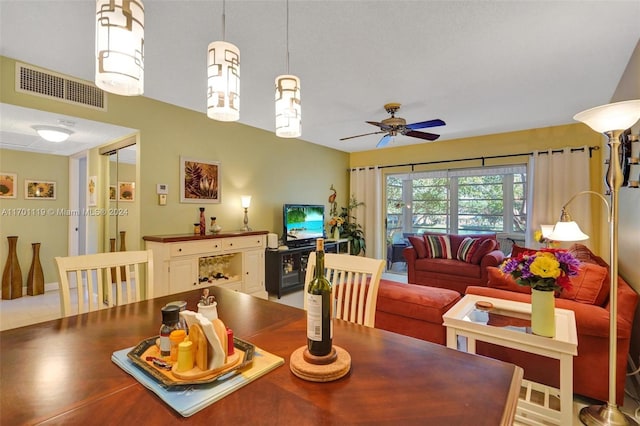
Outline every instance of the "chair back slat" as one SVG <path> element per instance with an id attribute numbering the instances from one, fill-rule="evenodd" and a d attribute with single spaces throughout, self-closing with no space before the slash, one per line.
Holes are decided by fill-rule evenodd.
<path id="1" fill-rule="evenodd" d="M 375 315 L 379 283 L 384 265 L 384 260 L 343 254 L 325 253 L 325 275 L 332 285 L 332 299 L 335 303 L 334 314 L 336 318 L 363 325 L 373 327 L 375 322 Z M 311 252 L 308 259 L 305 281 L 305 293 L 314 275 L 316 260 L 315 252 Z M 306 296 L 303 303 L 306 310 Z"/>
<path id="2" fill-rule="evenodd" d="M 116 252 L 54 258 L 58 267 L 61 310 L 63 316 L 97 310 L 142 300 L 143 291 L 147 298 L 152 297 L 153 269 L 153 253 L 150 249 L 142 251 L 134 251 Z M 77 311 L 72 308 L 69 277 L 75 277 Z M 143 283 L 142 274 L 143 270 L 147 279 Z M 139 265 L 146 265 L 144 269 Z"/>

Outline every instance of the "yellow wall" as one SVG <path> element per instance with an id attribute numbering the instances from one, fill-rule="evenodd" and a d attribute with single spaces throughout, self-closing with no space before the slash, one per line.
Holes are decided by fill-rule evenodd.
<path id="1" fill-rule="evenodd" d="M 18 174 L 17 197 L 14 199 L 0 199 L 0 234 L 4 241 L 0 241 L 0 264 L 4 265 L 8 247 L 5 236 L 14 235 L 18 236 L 17 251 L 22 274 L 25 281 L 29 271 L 32 255 L 31 243 L 41 242 L 40 257 L 46 282 L 57 281 L 57 270 L 53 261 L 53 256 L 67 253 L 68 225 L 68 217 L 58 213 L 58 209 L 65 210 L 69 209 L 68 186 L 68 157 L 0 149 L 0 171 Z M 57 195 L 55 200 L 25 200 L 24 179 L 55 181 L 57 185 Z"/>
<path id="2" fill-rule="evenodd" d="M 282 204 L 288 202 L 313 203 L 327 203 L 331 184 L 335 186 L 340 196 L 339 205 L 345 205 L 348 188 L 348 176 L 349 154 L 296 139 L 280 139 L 271 132 L 236 123 L 223 123 L 208 119 L 205 113 L 184 109 L 143 97 L 124 97 L 108 94 L 108 111 L 104 112 L 21 93 L 15 91 L 15 60 L 0 56 L 0 102 L 108 123 L 139 130 L 139 180 L 136 197 L 140 200 L 139 236 L 192 232 L 194 223 L 199 217 L 198 204 L 183 204 L 179 202 L 179 157 L 185 156 L 221 162 L 221 204 L 205 204 L 207 217 L 216 216 L 224 231 L 238 230 L 242 225 L 243 211 L 240 205 L 240 195 L 253 195 L 249 214 L 249 225 L 254 229 L 282 233 Z M 25 219 L 21 218 L 8 223 L 3 220 L 0 224 L 0 237 L 19 235 L 20 241 L 34 238 L 20 230 L 30 226 L 41 226 L 44 230 L 40 236 L 51 248 L 43 262 L 52 262 L 53 255 L 67 255 L 67 219 L 55 223 L 63 229 L 63 244 L 52 250 L 50 218 Z M 157 202 L 156 183 L 169 184 L 168 204 L 160 207 Z M 68 174 L 66 164 L 47 175 L 59 180 Z M 20 260 L 25 278 L 31 256 L 22 255 Z M 4 263 L 8 244 L 0 241 L 0 261 Z M 67 185 L 60 185 L 59 202 L 63 202 Z M 45 276 L 45 282 L 56 281 L 50 271 Z M 90 173 L 98 166 L 92 162 Z M 17 202 L 22 205 L 25 201 L 18 197 Z M 104 200 L 99 200 L 99 206 L 104 206 Z M 89 156 L 95 160 L 96 154 Z"/>

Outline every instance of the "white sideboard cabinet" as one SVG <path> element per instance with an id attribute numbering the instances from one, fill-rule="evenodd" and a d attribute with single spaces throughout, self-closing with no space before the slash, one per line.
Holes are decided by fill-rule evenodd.
<path id="1" fill-rule="evenodd" d="M 195 289 L 202 289 L 214 285 L 249 294 L 262 298 L 268 298 L 265 286 L 265 251 L 267 231 L 250 231 L 204 235 L 204 236 L 190 234 L 150 236 L 143 237 L 147 249 L 152 249 L 154 258 L 154 296 L 158 297 Z"/>

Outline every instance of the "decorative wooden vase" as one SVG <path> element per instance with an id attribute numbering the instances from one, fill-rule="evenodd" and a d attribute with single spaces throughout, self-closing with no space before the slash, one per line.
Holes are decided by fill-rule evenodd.
<path id="1" fill-rule="evenodd" d="M 532 289 L 531 306 L 531 323 L 532 331 L 534 334 L 546 337 L 555 337 L 555 302 L 554 291 L 544 291 Z"/>
<path id="2" fill-rule="evenodd" d="M 7 236 L 9 248 L 6 262 L 2 278 L 2 299 L 14 299 L 22 296 L 22 275 L 17 255 L 17 236 Z"/>
<path id="3" fill-rule="evenodd" d="M 110 238 L 110 252 L 115 252 L 116 250 L 116 239 L 114 238 Z M 115 283 L 116 279 L 116 268 L 114 267 L 115 268 L 111 268 L 111 283 Z"/>
<path id="4" fill-rule="evenodd" d="M 199 208 L 200 213 L 199 220 L 199 234 L 202 236 L 206 235 L 206 225 L 205 210 L 204 206 Z"/>
<path id="5" fill-rule="evenodd" d="M 120 247 L 119 251 L 126 251 L 126 231 L 121 231 L 119 232 L 120 238 Z M 125 266 L 121 266 L 121 279 L 125 280 L 126 274 L 126 268 Z"/>
<path id="6" fill-rule="evenodd" d="M 40 260 L 40 255 L 39 255 L 41 243 L 32 243 L 33 256 L 27 280 L 27 294 L 32 296 L 39 295 L 44 293 L 44 278 L 42 266 Z"/>

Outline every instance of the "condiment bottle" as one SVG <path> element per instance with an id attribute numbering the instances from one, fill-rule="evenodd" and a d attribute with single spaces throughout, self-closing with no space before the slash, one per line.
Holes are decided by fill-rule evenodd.
<path id="1" fill-rule="evenodd" d="M 178 358 L 178 345 L 185 340 L 186 335 L 186 331 L 181 329 L 173 330 L 170 334 L 169 339 L 170 337 L 170 356 L 172 362 L 176 362 Z"/>
<path id="2" fill-rule="evenodd" d="M 180 329 L 179 315 L 180 307 L 173 305 L 166 306 L 161 309 L 162 315 L 162 321 L 163 323 L 160 329 L 160 355 L 163 357 L 170 357 L 171 353 L 171 348 L 170 335 L 172 331 Z"/>
<path id="3" fill-rule="evenodd" d="M 192 341 L 183 341 L 178 346 L 178 360 L 177 371 L 182 372 L 190 370 L 194 367 L 194 361 L 192 349 Z"/>

